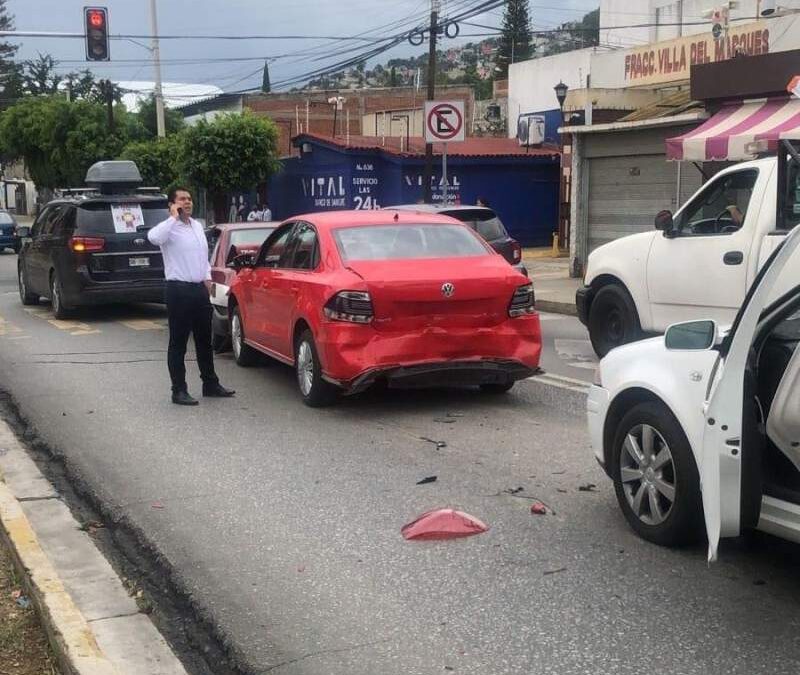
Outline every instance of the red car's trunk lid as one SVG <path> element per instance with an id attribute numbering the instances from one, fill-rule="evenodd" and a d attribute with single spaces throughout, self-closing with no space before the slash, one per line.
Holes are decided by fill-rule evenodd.
<path id="1" fill-rule="evenodd" d="M 508 307 L 518 281 L 505 262 L 491 256 L 465 258 L 364 261 L 350 261 L 347 266 L 365 280 L 372 300 L 374 312 L 373 328 L 380 331 L 403 331 L 432 327 L 488 327 L 497 325 L 508 318 Z"/>

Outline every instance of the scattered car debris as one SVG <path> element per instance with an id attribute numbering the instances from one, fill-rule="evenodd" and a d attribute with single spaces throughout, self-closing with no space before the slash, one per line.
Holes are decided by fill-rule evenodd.
<path id="1" fill-rule="evenodd" d="M 427 437 L 420 437 L 420 440 L 430 443 L 434 444 L 438 450 L 439 449 L 446 448 L 447 446 L 446 442 L 437 440 L 431 439 Z"/>
<path id="2" fill-rule="evenodd" d="M 566 493 L 569 491 L 563 488 L 557 488 L 557 492 L 562 493 Z"/>
<path id="3" fill-rule="evenodd" d="M 567 567 L 563 567 L 557 569 L 544 571 L 543 574 L 546 575 L 551 575 L 564 572 L 567 571 Z"/>
<path id="4" fill-rule="evenodd" d="M 753 585 L 759 586 L 763 586 L 766 585 L 767 582 L 765 580 L 761 579 L 757 579 L 753 581 Z"/>
<path id="5" fill-rule="evenodd" d="M 538 515 L 546 515 L 548 512 L 547 508 L 542 502 L 536 501 L 531 505 L 531 513 Z"/>
<path id="6" fill-rule="evenodd" d="M 453 418 L 436 418 L 435 417 L 434 422 L 442 424 L 455 424 L 457 420 Z"/>
<path id="7" fill-rule="evenodd" d="M 595 484 L 591 483 L 586 483 L 588 484 L 580 485 L 578 488 L 579 491 L 584 492 L 591 492 L 595 491 L 597 486 Z"/>
<path id="8" fill-rule="evenodd" d="M 524 487 L 519 487 L 515 488 L 506 490 L 507 494 L 515 495 L 519 493 L 524 491 Z"/>
<path id="9" fill-rule="evenodd" d="M 154 509 L 164 509 L 164 505 L 160 502 L 156 501 L 151 504 L 151 507 Z"/>
<path id="10" fill-rule="evenodd" d="M 489 527 L 477 518 L 461 511 L 447 508 L 430 510 L 401 528 L 401 533 L 406 540 L 441 540 L 472 536 L 488 531 Z"/>
<path id="11" fill-rule="evenodd" d="M 435 476 L 429 476 L 424 478 L 420 480 L 415 484 L 419 485 L 423 485 L 433 483 L 437 481 L 438 477 L 434 475 Z"/>

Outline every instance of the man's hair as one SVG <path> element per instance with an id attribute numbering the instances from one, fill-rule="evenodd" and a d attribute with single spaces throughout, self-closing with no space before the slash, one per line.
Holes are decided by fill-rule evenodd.
<path id="1" fill-rule="evenodd" d="M 171 189 L 168 194 L 168 203 L 174 203 L 176 199 L 178 192 L 182 191 L 188 193 L 191 197 L 191 191 L 187 188 L 182 186 L 178 186 Z"/>

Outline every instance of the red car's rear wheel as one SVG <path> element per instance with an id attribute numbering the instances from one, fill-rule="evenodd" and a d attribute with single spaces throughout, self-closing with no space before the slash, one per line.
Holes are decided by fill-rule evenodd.
<path id="1" fill-rule="evenodd" d="M 321 365 L 311 330 L 304 330 L 297 339 L 295 346 L 295 365 L 298 385 L 302 397 L 305 404 L 311 407 L 321 407 L 332 404 L 335 400 L 339 392 L 336 387 L 323 379 Z"/>

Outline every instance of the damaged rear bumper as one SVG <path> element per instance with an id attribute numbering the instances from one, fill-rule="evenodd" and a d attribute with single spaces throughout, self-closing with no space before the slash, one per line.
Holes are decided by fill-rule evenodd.
<path id="1" fill-rule="evenodd" d="M 534 375 L 540 370 L 517 361 L 509 360 L 481 360 L 470 361 L 440 362 L 372 369 L 347 382 L 332 381 L 350 394 L 362 392 L 379 380 L 385 380 L 390 387 L 407 389 L 439 387 L 474 386 L 493 384 L 505 385 Z"/>

